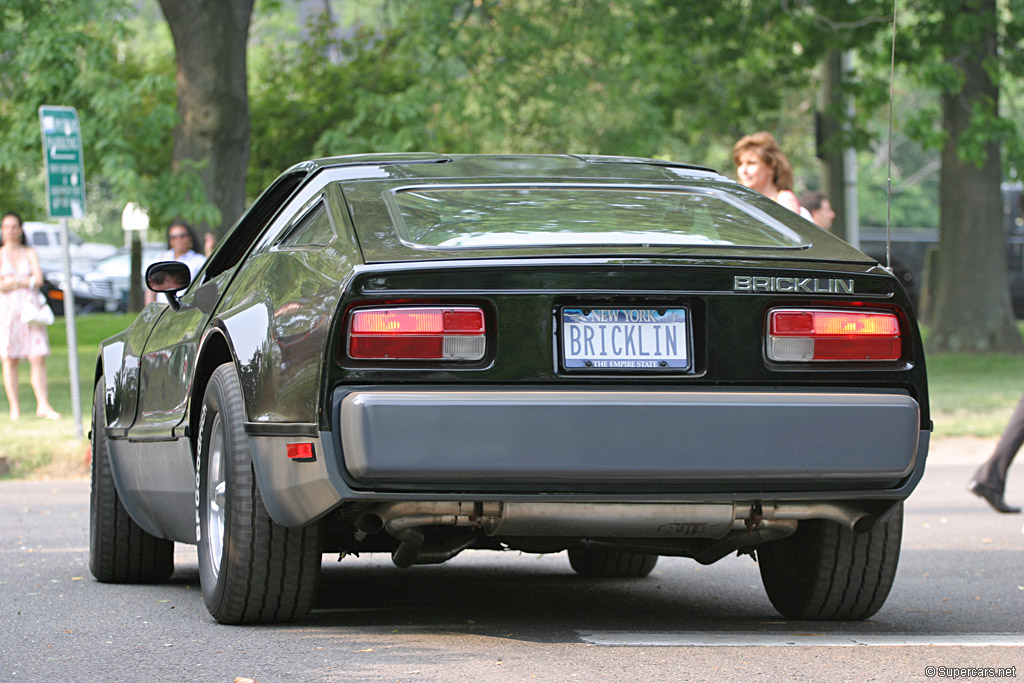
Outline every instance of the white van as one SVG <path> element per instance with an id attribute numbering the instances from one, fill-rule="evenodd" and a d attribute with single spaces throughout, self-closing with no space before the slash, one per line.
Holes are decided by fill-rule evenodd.
<path id="1" fill-rule="evenodd" d="M 31 221 L 22 223 L 27 243 L 37 251 L 44 271 L 63 268 L 63 259 L 60 225 Z M 69 230 L 70 255 L 74 264 L 79 267 L 110 255 L 116 250 L 115 246 L 106 244 L 83 241 L 81 237 Z"/>

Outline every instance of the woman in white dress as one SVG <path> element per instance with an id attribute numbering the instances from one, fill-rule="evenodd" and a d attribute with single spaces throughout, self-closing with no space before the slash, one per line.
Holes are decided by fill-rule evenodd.
<path id="1" fill-rule="evenodd" d="M 43 279 L 37 254 L 26 242 L 20 217 L 13 212 L 4 215 L 0 224 L 0 352 L 5 390 L 9 405 L 11 421 L 21 417 L 19 398 L 18 364 L 21 359 L 28 359 L 30 367 L 30 379 L 37 403 L 36 416 L 56 421 L 60 416 L 49 403 L 45 359 L 49 354 L 48 333 L 45 327 L 24 323 L 21 316 L 26 304 L 38 295 Z"/>

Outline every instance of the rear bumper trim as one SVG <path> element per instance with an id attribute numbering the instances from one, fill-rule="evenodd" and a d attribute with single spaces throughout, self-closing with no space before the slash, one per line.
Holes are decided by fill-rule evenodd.
<path id="1" fill-rule="evenodd" d="M 916 467 L 920 433 L 920 412 L 916 401 L 904 393 L 742 391 L 484 390 L 368 388 L 350 390 L 336 403 L 344 470 L 358 486 L 453 484 L 685 484 L 828 483 L 837 485 L 905 479 Z"/>

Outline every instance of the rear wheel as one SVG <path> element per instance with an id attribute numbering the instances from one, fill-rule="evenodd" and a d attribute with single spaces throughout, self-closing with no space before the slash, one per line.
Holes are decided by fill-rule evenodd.
<path id="1" fill-rule="evenodd" d="M 103 382 L 98 382 L 95 388 L 92 414 L 91 435 L 92 449 L 91 470 L 90 523 L 90 571 L 98 581 L 114 583 L 153 583 L 167 581 L 173 572 L 173 542 L 151 535 L 134 522 L 121 502 L 114 483 L 109 456 L 105 416 Z"/>
<path id="2" fill-rule="evenodd" d="M 792 536 L 759 546 L 757 556 L 762 580 L 770 601 L 781 614 L 790 619 L 813 620 L 859 620 L 869 618 L 881 608 L 891 588 L 897 567 L 902 535 L 903 508 L 901 503 L 888 521 L 877 523 L 869 532 L 858 534 L 837 523 L 824 520 L 803 521 Z"/>
<path id="3" fill-rule="evenodd" d="M 285 528 L 273 522 L 266 510 L 254 475 L 250 442 L 243 428 L 244 414 L 240 386 L 234 366 L 226 363 L 216 370 L 209 381 L 201 412 L 197 453 L 197 533 L 200 579 L 204 600 L 213 617 L 223 623 L 284 622 L 304 617 L 312 607 L 319 580 L 322 545 L 322 530 L 318 522 L 303 528 Z"/>
<path id="4" fill-rule="evenodd" d="M 571 567 L 578 575 L 594 578 L 637 578 L 644 577 L 651 573 L 657 562 L 659 556 L 646 554 L 589 548 L 571 548 L 568 552 Z"/>

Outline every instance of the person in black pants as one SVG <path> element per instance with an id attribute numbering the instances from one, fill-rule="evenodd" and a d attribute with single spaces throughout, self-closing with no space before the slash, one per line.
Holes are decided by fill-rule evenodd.
<path id="1" fill-rule="evenodd" d="M 1021 513 L 1021 508 L 1008 505 L 1004 498 L 1004 490 L 1009 466 L 1024 442 L 1024 397 L 1016 407 L 1007 426 L 1001 436 L 991 457 L 978 468 L 968 485 L 968 490 L 982 498 L 997 511 L 1003 513 Z"/>

